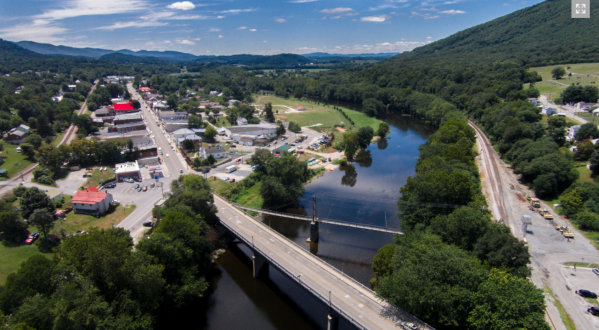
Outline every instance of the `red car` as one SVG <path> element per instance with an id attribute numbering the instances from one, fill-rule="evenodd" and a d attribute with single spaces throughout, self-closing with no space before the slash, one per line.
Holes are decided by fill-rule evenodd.
<path id="1" fill-rule="evenodd" d="M 25 244 L 32 244 L 35 240 L 39 238 L 40 235 L 38 233 L 34 232 L 32 233 L 31 233 L 25 241 Z"/>
<path id="2" fill-rule="evenodd" d="M 227 182 L 231 183 L 235 182 L 235 178 L 232 178 Z"/>
<path id="3" fill-rule="evenodd" d="M 67 213 L 71 212 L 73 209 L 73 207 L 71 206 L 69 206 L 65 208 L 64 212 Z"/>
<path id="4" fill-rule="evenodd" d="M 147 189 L 147 186 L 143 186 L 142 190 L 145 191 L 147 191 L 148 187 Z"/>
<path id="5" fill-rule="evenodd" d="M 235 161 L 239 162 L 241 161 L 241 158 L 240 158 Z"/>

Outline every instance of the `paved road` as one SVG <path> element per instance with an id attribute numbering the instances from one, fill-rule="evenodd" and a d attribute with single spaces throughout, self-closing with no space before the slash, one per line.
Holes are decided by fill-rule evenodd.
<path id="1" fill-rule="evenodd" d="M 331 302 L 336 308 L 340 309 L 364 328 L 369 329 L 398 329 L 397 323 L 403 321 L 397 316 L 406 317 L 402 320 L 416 321 L 404 313 L 390 310 L 390 305 L 378 299 L 371 290 L 345 276 L 339 271 L 285 238 L 285 237 L 233 207 L 224 200 L 215 195 L 215 202 L 221 222 L 234 231 L 236 235 L 241 236 L 248 242 L 252 242 L 257 250 L 271 260 L 279 264 L 289 276 L 319 295 L 327 299 L 331 291 Z M 422 329 L 433 329 L 423 324 Z"/>
<path id="2" fill-rule="evenodd" d="M 554 223 L 563 226 L 569 226 L 576 237 L 569 241 L 559 232 L 555 229 L 554 224 L 540 216 L 537 212 L 529 211 L 528 203 L 518 198 L 518 193 L 522 196 L 534 193 L 518 181 L 518 177 L 513 172 L 500 158 L 490 144 L 483 143 L 477 138 L 477 143 L 479 150 L 483 147 L 483 161 L 490 162 L 497 170 L 493 172 L 494 179 L 485 181 L 491 183 L 484 187 L 485 192 L 492 210 L 496 207 L 498 211 L 502 208 L 503 219 L 510 227 L 513 235 L 518 238 L 527 242 L 531 256 L 532 280 L 536 286 L 543 289 L 549 287 L 573 319 L 577 329 L 599 329 L 599 319 L 585 312 L 590 305 L 578 297 L 573 291 L 585 288 L 568 286 L 569 281 L 564 272 L 564 262 L 584 261 L 590 263 L 599 263 L 599 253 L 595 248 L 581 233 L 574 229 L 571 223 L 554 212 L 551 205 L 543 203 L 541 207 L 550 210 L 554 217 Z M 550 322 L 557 329 L 566 329 L 561 319 L 559 312 L 551 302 L 547 299 L 548 306 L 547 310 Z M 522 230 L 522 215 L 531 215 L 532 224 L 525 234 Z M 498 201 L 503 207 L 496 205 Z M 489 186 L 494 183 L 496 187 Z"/>
<path id="3" fill-rule="evenodd" d="M 557 107 L 557 108 L 560 112 L 565 113 L 567 117 L 577 121 L 581 123 L 582 124 L 588 123 L 588 121 L 582 117 L 576 116 L 576 112 L 580 112 L 578 111 L 580 110 L 574 107 L 566 106 L 559 106 L 552 104 L 550 104 L 546 95 L 540 95 L 539 100 L 543 105 L 553 107 Z"/>

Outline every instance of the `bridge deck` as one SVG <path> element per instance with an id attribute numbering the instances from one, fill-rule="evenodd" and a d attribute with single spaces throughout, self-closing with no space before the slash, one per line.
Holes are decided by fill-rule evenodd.
<path id="1" fill-rule="evenodd" d="M 323 219 L 317 218 L 318 223 L 324 223 L 367 230 L 374 231 L 389 233 L 394 234 L 402 234 L 404 233 L 396 229 L 365 224 L 339 221 L 327 219 Z M 268 210 L 260 210 L 246 207 L 241 205 L 235 204 L 230 204 L 237 208 L 258 213 L 278 216 L 293 219 L 304 221 L 312 221 L 312 218 L 304 216 L 297 215 Z"/>
<path id="2" fill-rule="evenodd" d="M 418 325 L 420 329 L 434 329 L 406 313 L 377 298 L 374 292 L 308 252 L 275 231 L 237 209 L 219 196 L 214 195 L 215 204 L 218 209 L 218 215 L 222 224 L 235 235 L 267 259 L 269 264 L 286 274 L 293 280 L 301 285 L 327 305 L 330 290 L 332 305 L 337 314 L 354 324 L 359 329 L 402 329 L 401 322 L 408 321 Z"/>

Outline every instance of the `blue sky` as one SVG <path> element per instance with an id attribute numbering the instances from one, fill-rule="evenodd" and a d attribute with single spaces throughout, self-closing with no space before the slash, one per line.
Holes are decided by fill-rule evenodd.
<path id="1" fill-rule="evenodd" d="M 512 0 L 375 0 L 217 0 L 207 1 L 119 0 L 21 0 L 17 1 L 3 1 L 0 17 L 0 38 L 12 41 L 28 40 L 65 46 L 141 50 L 169 50 L 186 52 L 199 55 L 306 53 L 314 52 L 345 53 L 372 53 L 405 51 L 448 36 L 456 32 L 540 2 L 541 0 L 516 1 Z"/>

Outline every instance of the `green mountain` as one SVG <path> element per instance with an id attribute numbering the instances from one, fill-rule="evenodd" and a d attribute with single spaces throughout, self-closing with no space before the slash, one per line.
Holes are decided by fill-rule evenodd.
<path id="1" fill-rule="evenodd" d="M 265 56 L 260 55 L 240 54 L 241 55 L 221 56 L 202 56 L 195 60 L 195 62 L 210 63 L 220 63 L 234 65 L 254 66 L 289 67 L 310 63 L 311 61 L 307 58 L 301 55 L 293 54 L 284 54 Z"/>
<path id="2" fill-rule="evenodd" d="M 163 59 L 154 57 L 146 56 L 138 56 L 130 55 L 119 53 L 111 53 L 103 55 L 98 58 L 99 61 L 104 61 L 119 64 L 131 64 L 154 65 L 168 65 L 173 63 Z"/>
<path id="3" fill-rule="evenodd" d="M 518 60 L 528 66 L 538 66 L 562 63 L 589 62 L 599 61 L 599 44 L 596 39 L 599 34 L 599 0 L 591 0 L 591 19 L 571 19 L 571 0 L 548 0 L 543 2 L 459 32 L 446 38 L 398 55 L 393 60 L 411 60 L 441 63 L 468 61 L 484 62 L 511 59 Z"/>

